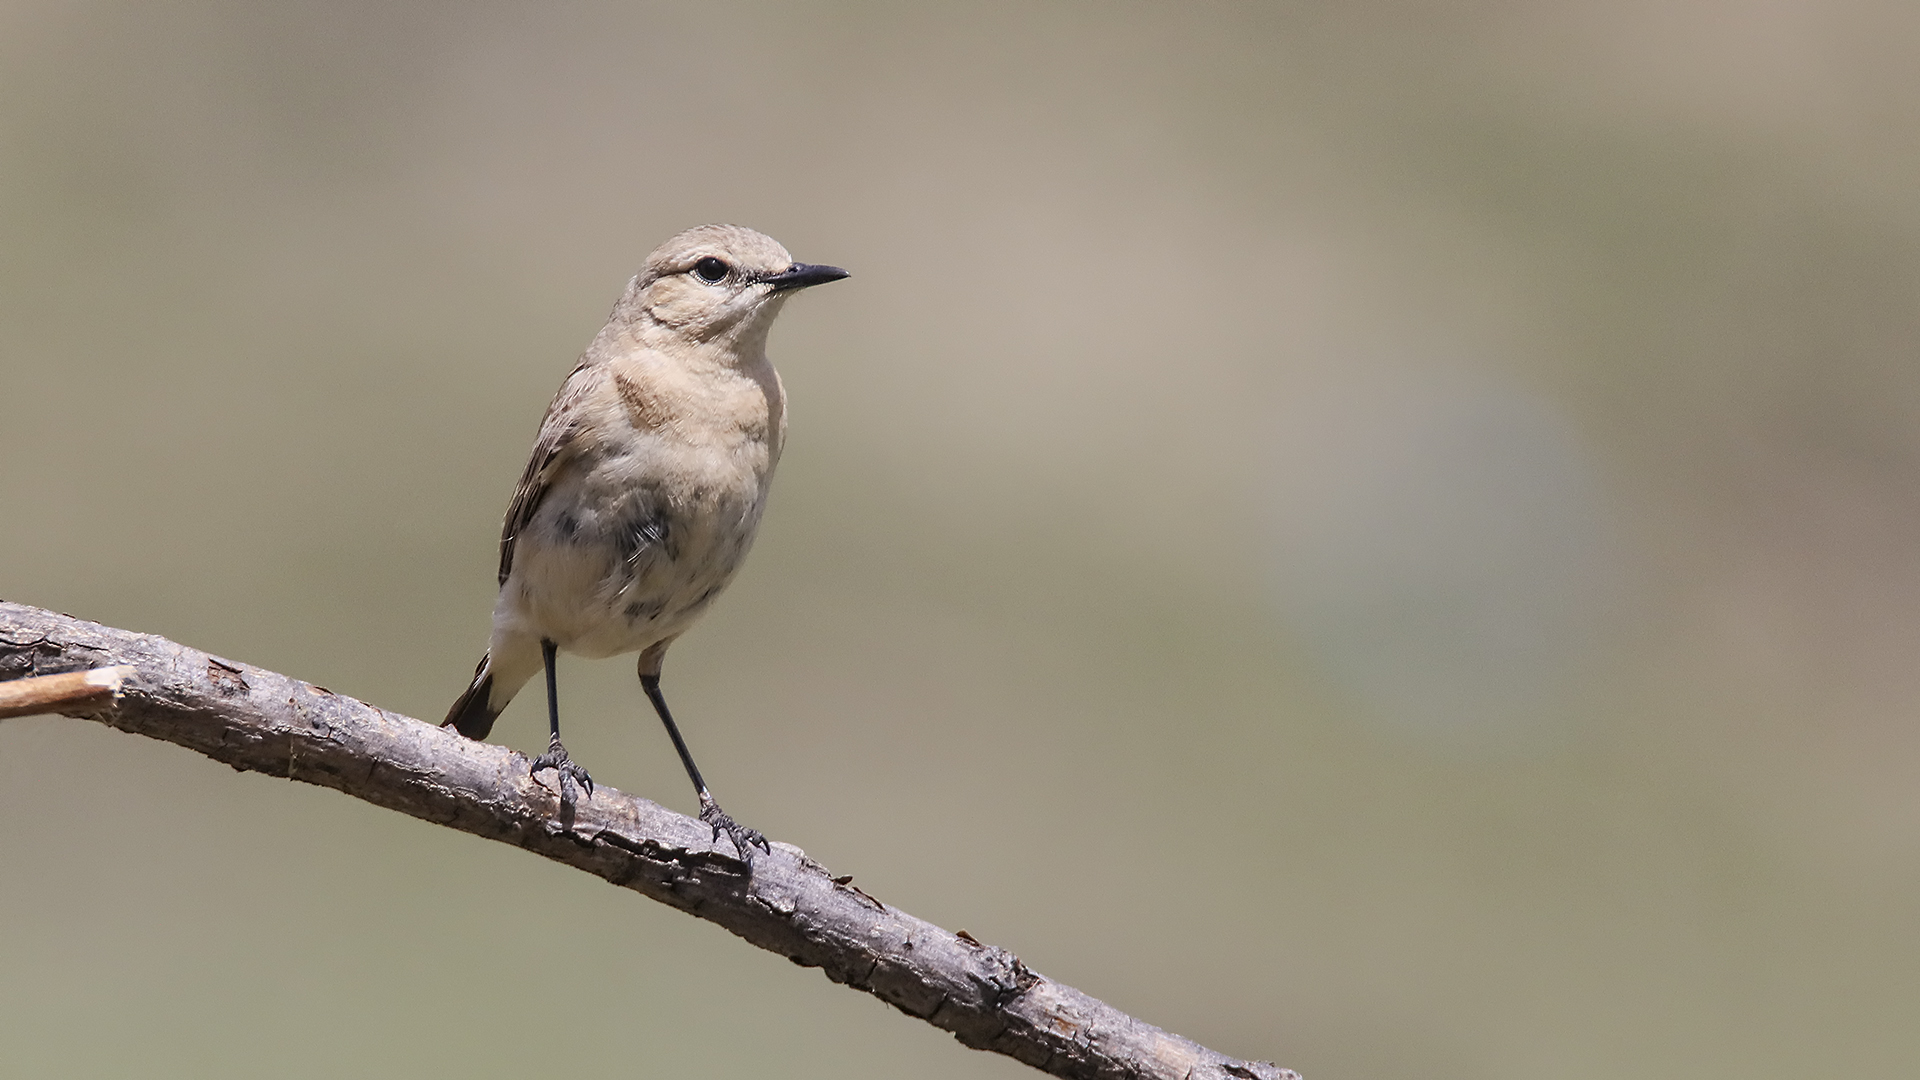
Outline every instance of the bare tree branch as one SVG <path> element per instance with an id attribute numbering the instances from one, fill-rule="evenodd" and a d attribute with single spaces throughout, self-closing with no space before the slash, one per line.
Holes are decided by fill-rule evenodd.
<path id="1" fill-rule="evenodd" d="M 952 933 L 883 904 L 783 843 L 754 862 L 751 875 L 724 838 L 717 847 L 704 823 L 601 785 L 584 801 L 564 800 L 529 776 L 526 757 L 284 676 L 212 656 L 161 638 L 111 628 L 23 605 L 0 602 L 0 680 L 124 665 L 128 671 L 23 687 L 45 708 L 181 745 L 232 766 L 320 785 L 439 824 L 516 845 L 713 922 L 755 945 L 809 966 L 951 1033 L 966 1046 L 1002 1053 L 1055 1075 L 1090 1080 L 1297 1080 L 1297 1074 L 1269 1063 L 1236 1061 L 1138 1020 L 1035 972 L 1005 950 Z"/>

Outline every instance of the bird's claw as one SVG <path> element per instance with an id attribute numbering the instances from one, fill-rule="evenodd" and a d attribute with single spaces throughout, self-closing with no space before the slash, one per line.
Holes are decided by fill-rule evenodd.
<path id="1" fill-rule="evenodd" d="M 702 800 L 703 806 L 698 816 L 713 829 L 713 839 L 716 843 L 724 830 L 739 854 L 750 866 L 753 858 L 750 848 L 757 846 L 765 853 L 771 854 L 770 842 L 759 831 L 740 825 L 725 812 L 708 796 Z"/>
<path id="2" fill-rule="evenodd" d="M 563 784 L 569 778 L 583 788 L 589 799 L 593 796 L 594 784 L 587 770 L 570 760 L 568 753 L 557 736 L 551 739 L 548 751 L 533 761 L 530 766 L 530 777 L 537 781 L 537 774 L 544 769 L 554 769 L 562 778 Z"/>

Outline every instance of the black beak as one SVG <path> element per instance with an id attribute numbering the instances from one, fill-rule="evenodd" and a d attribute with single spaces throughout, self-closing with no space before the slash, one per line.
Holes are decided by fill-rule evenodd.
<path id="1" fill-rule="evenodd" d="M 775 292 L 795 290 L 840 280 L 850 276 L 846 270 L 837 267 L 796 262 L 786 270 L 760 279 L 764 283 L 772 286 Z"/>

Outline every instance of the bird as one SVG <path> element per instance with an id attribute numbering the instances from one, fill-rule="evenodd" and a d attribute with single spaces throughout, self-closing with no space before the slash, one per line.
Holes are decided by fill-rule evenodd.
<path id="1" fill-rule="evenodd" d="M 724 831 L 751 869 L 753 848 L 772 853 L 764 834 L 741 825 L 719 807 L 703 779 L 659 687 L 665 653 L 734 578 L 754 539 L 786 437 L 785 389 L 765 350 L 770 327 L 787 300 L 801 290 L 849 277 L 838 267 L 796 262 L 777 240 L 744 226 L 711 223 L 680 232 L 651 253 L 552 400 L 504 519 L 499 546 L 498 587 L 488 648 L 443 722 L 469 738 L 483 740 L 512 698 L 544 667 L 550 734 L 549 749 L 531 763 L 530 774 L 554 770 L 564 799 L 569 780 L 593 794 L 592 776 L 570 757 L 560 737 L 556 666 L 560 650 L 592 660 L 636 652 L 640 685 L 682 760 L 716 844 Z"/>

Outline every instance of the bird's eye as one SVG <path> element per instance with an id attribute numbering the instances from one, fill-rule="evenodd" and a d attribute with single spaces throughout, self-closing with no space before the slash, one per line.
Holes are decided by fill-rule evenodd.
<path id="1" fill-rule="evenodd" d="M 727 263 L 718 258 L 709 256 L 701 259 L 694 265 L 693 270 L 696 276 L 705 283 L 716 284 L 725 278 L 730 269 Z"/>

